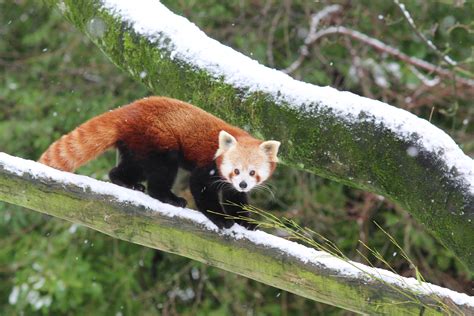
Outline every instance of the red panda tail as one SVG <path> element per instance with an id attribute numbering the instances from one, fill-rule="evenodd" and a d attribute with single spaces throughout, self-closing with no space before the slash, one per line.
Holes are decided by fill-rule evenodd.
<path id="1" fill-rule="evenodd" d="M 105 113 L 90 120 L 79 126 L 71 132 L 63 136 L 54 142 L 40 157 L 39 162 L 60 170 L 72 172 L 79 167 L 98 156 L 116 143 L 118 139 L 119 132 L 117 126 L 114 121 L 115 111 Z"/>

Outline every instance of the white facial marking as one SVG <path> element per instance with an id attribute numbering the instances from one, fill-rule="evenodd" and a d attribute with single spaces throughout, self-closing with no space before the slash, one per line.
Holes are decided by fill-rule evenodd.
<path id="1" fill-rule="evenodd" d="M 264 182 L 270 175 L 270 165 L 267 163 L 263 164 L 262 165 L 259 169 L 260 170 L 256 170 L 258 175 L 260 176 L 260 182 Z"/>
<path id="2" fill-rule="evenodd" d="M 256 178 L 251 176 L 250 175 L 251 167 L 242 167 L 242 166 L 239 168 L 235 168 L 239 170 L 239 174 L 238 175 L 234 175 L 231 180 L 232 184 L 237 191 L 243 192 L 247 192 L 251 190 L 257 183 L 256 182 Z"/>
<path id="3" fill-rule="evenodd" d="M 255 164 L 244 166 L 242 163 L 234 164 L 224 155 L 222 163 L 220 167 L 220 171 L 222 175 L 237 191 L 242 192 L 248 192 L 252 190 L 256 185 L 265 181 L 269 177 L 270 173 L 270 164 L 266 161 L 259 162 Z M 251 170 L 255 172 L 255 175 L 250 175 Z M 257 175 L 259 178 L 260 182 L 257 182 Z M 235 173 L 236 169 L 238 170 L 238 174 Z"/>

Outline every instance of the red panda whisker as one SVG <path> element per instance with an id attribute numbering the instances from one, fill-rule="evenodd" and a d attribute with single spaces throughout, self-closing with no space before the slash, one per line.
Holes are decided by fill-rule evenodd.
<path id="1" fill-rule="evenodd" d="M 263 191 L 270 193 L 271 196 L 273 200 L 275 200 L 275 196 L 274 192 L 270 189 L 271 188 L 263 184 L 257 184 L 256 183 L 255 188 L 260 190 Z"/>
<path id="2" fill-rule="evenodd" d="M 218 180 L 214 181 L 211 185 L 211 189 L 212 188 L 215 186 L 217 187 L 214 189 L 219 190 L 223 189 L 228 185 L 230 185 L 230 183 L 224 180 Z"/>

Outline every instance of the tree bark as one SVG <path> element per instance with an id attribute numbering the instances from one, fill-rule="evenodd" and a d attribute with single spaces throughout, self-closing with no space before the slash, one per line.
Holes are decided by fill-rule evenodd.
<path id="1" fill-rule="evenodd" d="M 450 312 L 470 314 L 474 311 L 474 298 L 432 285 L 401 277 L 385 270 L 371 268 L 363 265 L 338 259 L 324 252 L 317 251 L 260 231 L 251 232 L 241 228 L 219 232 L 201 213 L 161 203 L 141 193 L 89 178 L 55 170 L 40 164 L 0 153 L 0 200 L 83 225 L 116 238 L 187 257 L 311 299 L 361 313 L 401 315 L 435 315 Z M 437 296 L 431 293 L 442 293 Z"/>

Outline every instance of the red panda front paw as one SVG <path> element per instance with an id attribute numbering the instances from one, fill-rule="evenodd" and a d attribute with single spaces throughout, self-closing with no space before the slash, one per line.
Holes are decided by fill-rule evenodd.
<path id="1" fill-rule="evenodd" d="M 205 215 L 220 229 L 226 229 L 231 228 L 234 224 L 235 223 L 234 220 L 230 219 L 226 219 L 222 217 L 216 216 L 210 216 L 207 214 Z"/>
<path id="2" fill-rule="evenodd" d="M 224 221 L 224 225 L 223 225 L 226 229 L 231 228 L 234 224 L 235 223 L 234 220 L 231 220 L 227 219 Z"/>
<path id="3" fill-rule="evenodd" d="M 160 200 L 165 203 L 170 204 L 177 207 L 182 207 L 182 208 L 186 207 L 187 203 L 187 202 L 184 198 L 178 197 L 174 197 L 172 198 L 161 198 Z"/>
<path id="4" fill-rule="evenodd" d="M 248 230 L 249 230 L 253 231 L 257 229 L 258 225 L 257 224 L 246 221 L 242 221 L 238 223 L 240 224 L 240 225 L 244 227 Z"/>
<path id="5" fill-rule="evenodd" d="M 134 190 L 142 192 L 145 192 L 145 186 L 142 184 L 136 184 L 131 187 Z"/>
<path id="6" fill-rule="evenodd" d="M 148 194 L 152 197 L 164 203 L 173 205 L 173 206 L 185 208 L 187 204 L 187 202 L 184 198 L 176 196 L 175 194 L 170 191 L 166 192 L 161 192 L 151 191 L 148 187 Z"/>
<path id="7" fill-rule="evenodd" d="M 175 206 L 181 207 L 183 208 L 187 206 L 187 202 L 184 198 L 178 197 L 177 196 L 177 200 Z"/>

